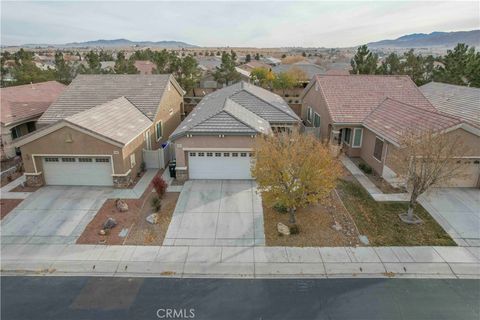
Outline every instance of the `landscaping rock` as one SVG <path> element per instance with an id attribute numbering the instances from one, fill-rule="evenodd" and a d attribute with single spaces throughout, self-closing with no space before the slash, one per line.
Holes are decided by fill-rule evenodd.
<path id="1" fill-rule="evenodd" d="M 365 235 L 359 235 L 359 239 L 361 243 L 365 245 L 369 245 L 369 241 L 367 236 Z"/>
<path id="2" fill-rule="evenodd" d="M 337 222 L 339 221 L 335 221 L 335 224 L 333 225 L 332 226 L 333 229 L 337 231 L 338 231 L 342 230 L 342 226 Z"/>
<path id="3" fill-rule="evenodd" d="M 158 224 L 159 217 L 157 213 L 153 213 L 146 217 L 147 222 L 149 222 L 151 224 Z"/>
<path id="4" fill-rule="evenodd" d="M 114 218 L 109 217 L 105 222 L 103 226 L 103 229 L 110 229 L 114 228 L 117 224 L 117 223 Z"/>
<path id="5" fill-rule="evenodd" d="M 103 229 L 102 229 L 99 231 L 99 235 L 106 235 L 106 231 Z"/>
<path id="6" fill-rule="evenodd" d="M 124 212 L 128 211 L 129 208 L 127 203 L 123 200 L 118 199 L 116 202 L 116 206 L 117 208 L 120 212 Z"/>
<path id="7" fill-rule="evenodd" d="M 285 235 L 290 235 L 290 228 L 284 224 L 282 223 L 278 223 L 277 226 L 277 230 L 280 234 Z"/>

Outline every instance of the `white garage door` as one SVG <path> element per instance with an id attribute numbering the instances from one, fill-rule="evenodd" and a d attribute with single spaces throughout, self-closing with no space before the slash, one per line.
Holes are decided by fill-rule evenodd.
<path id="1" fill-rule="evenodd" d="M 103 186 L 113 186 L 111 161 L 110 158 L 104 157 L 59 157 L 52 156 L 43 158 L 43 169 L 46 185 L 80 185 Z"/>
<path id="2" fill-rule="evenodd" d="M 478 180 L 480 175 L 480 159 L 461 159 L 462 167 L 459 171 L 458 177 L 455 178 L 450 181 L 447 186 L 456 187 L 477 187 Z"/>
<path id="3" fill-rule="evenodd" d="M 189 179 L 252 179 L 250 171 L 251 156 L 251 152 L 238 152 L 216 151 L 206 152 L 201 152 L 189 152 L 188 170 L 189 170 Z"/>

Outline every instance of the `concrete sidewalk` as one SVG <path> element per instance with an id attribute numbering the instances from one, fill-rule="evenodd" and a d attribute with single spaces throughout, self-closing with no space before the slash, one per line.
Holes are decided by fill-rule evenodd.
<path id="1" fill-rule="evenodd" d="M 295 278 L 302 277 L 320 278 L 343 277 L 372 277 L 376 278 L 395 277 L 424 278 L 480 278 L 480 247 L 363 247 L 354 248 L 346 247 L 303 248 L 289 247 L 242 247 L 136 246 L 72 245 L 2 245 L 1 260 L 1 269 L 3 274 L 78 275 L 172 277 L 278 278 L 287 277 Z"/>
<path id="2" fill-rule="evenodd" d="M 11 190 L 23 183 L 24 183 L 26 179 L 24 175 L 23 175 L 9 183 L 3 187 L 0 188 L 0 198 L 3 199 L 25 199 L 33 193 L 31 192 L 11 192 Z"/>

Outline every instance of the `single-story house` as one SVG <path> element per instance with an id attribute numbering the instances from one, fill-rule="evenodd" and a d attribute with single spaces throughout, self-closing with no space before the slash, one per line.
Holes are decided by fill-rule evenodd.
<path id="1" fill-rule="evenodd" d="M 17 153 L 12 143 L 22 136 L 34 131 L 36 128 L 36 122 L 49 106 L 56 99 L 67 86 L 55 81 L 48 81 L 39 83 L 9 87 L 0 89 L 1 108 L 0 117 L 0 129 L 1 135 L 0 139 L 1 151 L 1 160 L 8 159 L 14 157 Z"/>
<path id="2" fill-rule="evenodd" d="M 480 170 L 480 128 L 474 124 L 458 117 L 439 112 L 423 94 L 408 76 L 344 75 L 316 75 L 303 93 L 302 118 L 307 129 L 315 134 L 323 141 L 342 149 L 348 157 L 361 157 L 379 175 L 392 182 L 399 181 L 391 157 L 398 150 L 402 131 L 409 128 L 420 128 L 440 130 L 446 134 L 460 135 L 471 150 L 459 160 L 464 162 L 465 177 L 448 182 L 448 185 L 462 187 L 478 187 Z"/>
<path id="3" fill-rule="evenodd" d="M 144 158 L 144 152 L 160 151 L 168 141 L 168 137 L 180 123 L 184 92 L 171 74 L 143 75 L 78 75 L 58 98 L 45 112 L 38 121 L 40 129 L 22 138 L 16 143 L 21 149 L 28 185 L 90 185 L 124 187 L 130 185 L 141 169 Z"/>
<path id="4" fill-rule="evenodd" d="M 271 134 L 278 132 L 297 129 L 301 120 L 281 97 L 269 91 L 242 81 L 206 95 L 173 133 L 170 137 L 175 146 L 176 166 L 177 178 L 182 180 L 187 179 L 251 179 L 250 168 L 254 139 L 257 134 Z"/>
<path id="5" fill-rule="evenodd" d="M 151 61 L 147 60 L 136 60 L 134 64 L 140 74 L 153 74 L 155 69 L 156 69 L 156 64 Z"/>
<path id="6" fill-rule="evenodd" d="M 316 64 L 305 61 L 302 61 L 291 64 L 280 64 L 272 67 L 272 71 L 276 74 L 287 72 L 296 72 L 304 75 L 305 78 L 300 80 L 307 82 L 311 79 L 316 75 L 325 73 L 326 69 L 323 67 Z"/>

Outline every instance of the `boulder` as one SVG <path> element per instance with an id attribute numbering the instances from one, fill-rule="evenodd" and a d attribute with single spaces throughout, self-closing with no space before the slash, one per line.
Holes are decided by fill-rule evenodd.
<path id="1" fill-rule="evenodd" d="M 104 229 L 106 230 L 114 228 L 117 224 L 117 223 L 114 218 L 109 217 L 105 222 L 103 226 L 103 230 Z"/>
<path id="2" fill-rule="evenodd" d="M 342 226 L 337 222 L 339 221 L 335 221 L 335 224 L 333 225 L 332 226 L 333 229 L 337 231 L 338 231 L 342 230 Z"/>
<path id="3" fill-rule="evenodd" d="M 277 230 L 280 234 L 285 235 L 290 235 L 290 228 L 286 225 L 282 223 L 279 222 L 277 225 Z"/>
<path id="4" fill-rule="evenodd" d="M 128 209 L 128 204 L 123 200 L 118 199 L 116 202 L 116 206 L 117 208 L 120 212 L 124 212 L 128 211 L 129 207 Z"/>
<path id="5" fill-rule="evenodd" d="M 159 220 L 158 222 L 159 218 L 158 213 L 153 213 L 146 217 L 147 222 L 149 222 L 151 224 L 158 224 Z"/>

